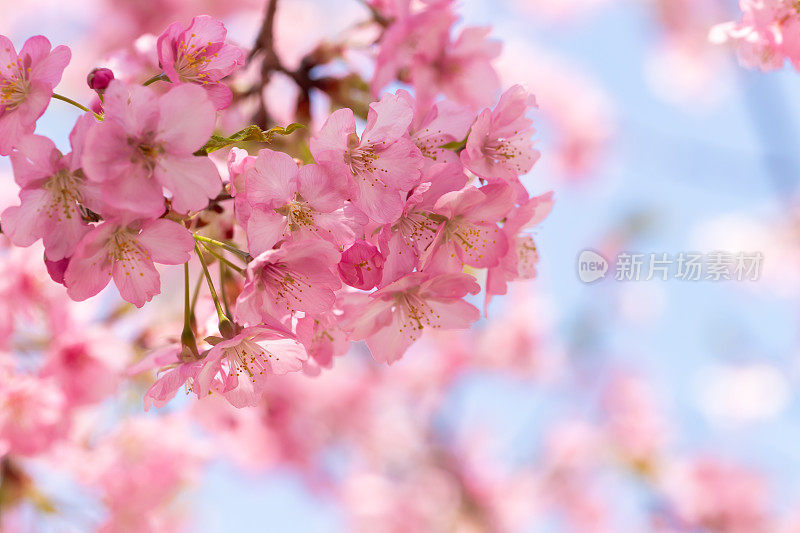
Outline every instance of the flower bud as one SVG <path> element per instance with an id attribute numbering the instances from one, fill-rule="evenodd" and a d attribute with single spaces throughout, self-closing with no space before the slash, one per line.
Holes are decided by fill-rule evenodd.
<path id="1" fill-rule="evenodd" d="M 114 79 L 114 74 L 109 68 L 96 68 L 91 71 L 87 77 L 87 83 L 90 88 L 98 92 L 104 91 Z"/>
<path id="2" fill-rule="evenodd" d="M 350 286 L 363 290 L 368 290 L 376 286 L 381 281 L 383 267 L 385 260 L 377 248 L 362 240 L 356 242 L 348 249 L 342 253 L 340 262 L 338 264 L 338 271 L 342 280 Z"/>

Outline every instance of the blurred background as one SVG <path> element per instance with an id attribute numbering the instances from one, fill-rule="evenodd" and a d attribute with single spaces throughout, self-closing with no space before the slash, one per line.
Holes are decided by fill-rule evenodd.
<path id="1" fill-rule="evenodd" d="M 211 454 L 196 483 L 179 496 L 178 506 L 189 531 L 726 531 L 800 531 L 800 484 L 797 305 L 800 294 L 800 223 L 796 211 L 800 75 L 790 67 L 769 74 L 741 68 L 732 49 L 707 42 L 712 25 L 740 17 L 734 0 L 464 0 L 456 4 L 461 26 L 488 25 L 505 48 L 496 65 L 505 86 L 521 82 L 537 96 L 536 138 L 543 157 L 523 182 L 533 194 L 555 190 L 555 209 L 534 234 L 541 258 L 536 281 L 514 283 L 508 296 L 494 299 L 487 320 L 467 334 L 427 336 L 393 367 L 377 366 L 363 349 L 355 349 L 318 378 L 288 378 L 276 384 L 263 409 L 243 413 L 214 402 L 177 401 L 150 417 L 190 410 Z M 28 0 L 25 4 L 1 0 L 0 31 L 18 45 L 35 33 L 72 47 L 74 58 L 58 91 L 88 104 L 85 74 L 144 32 L 160 33 L 169 23 L 206 12 L 224 20 L 232 40 L 248 48 L 255 39 L 265 9 L 261 0 L 195 0 Z M 725 251 L 764 254 L 760 279 L 753 281 L 615 281 L 613 263 L 606 279 L 587 285 L 577 277 L 577 257 L 585 249 L 597 250 L 611 261 L 621 251 L 649 254 Z M 276 49 L 290 63 L 370 13 L 358 1 L 281 0 L 276 18 Z M 38 126 L 65 148 L 75 110 L 54 101 Z M 265 90 L 277 122 L 291 120 L 286 84 L 277 76 Z M 41 531 L 87 531 L 92 520 L 79 513 L 45 520 Z M 7 206 L 16 198 L 8 161 L 0 161 Z M 140 409 L 139 396 L 132 391 L 129 407 L 112 410 L 116 417 Z M 312 119 L 326 116 L 327 102 L 312 102 Z M 93 496 L 85 493 L 73 505 L 90 506 Z"/>

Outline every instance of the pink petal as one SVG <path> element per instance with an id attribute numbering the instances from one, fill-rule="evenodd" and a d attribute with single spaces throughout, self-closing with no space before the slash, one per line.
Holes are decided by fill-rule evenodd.
<path id="1" fill-rule="evenodd" d="M 308 359 L 308 355 L 304 346 L 296 340 L 292 339 L 279 339 L 257 343 L 267 351 L 271 353 L 273 357 L 267 357 L 271 369 L 274 374 L 281 375 L 301 370 L 303 362 Z"/>
<path id="2" fill-rule="evenodd" d="M 263 148 L 259 153 L 254 165 L 245 175 L 245 189 L 248 202 L 254 205 L 262 204 L 273 208 L 277 208 L 294 199 L 294 195 L 297 188 L 298 167 L 294 160 L 287 154 Z"/>
<path id="3" fill-rule="evenodd" d="M 66 67 L 69 63 L 71 58 L 71 52 L 69 48 L 65 46 L 57 46 L 49 55 L 34 63 L 31 73 L 31 78 L 46 83 L 51 89 L 60 83 L 63 72 Z M 49 53 L 49 41 L 46 46 Z"/>
<path id="4" fill-rule="evenodd" d="M 179 155 L 189 155 L 205 145 L 213 133 L 216 120 L 216 111 L 207 94 L 200 86 L 191 84 L 183 84 L 174 87 L 158 99 L 159 118 L 158 123 L 157 138 L 168 153 Z"/>
<path id="5" fill-rule="evenodd" d="M 44 234 L 45 223 L 47 219 L 46 215 L 42 216 L 50 200 L 50 196 L 48 192 L 42 189 L 30 189 L 20 191 L 21 206 L 12 206 L 3 211 L 1 219 L 3 232 L 14 245 L 25 247 L 32 244 Z"/>
<path id="6" fill-rule="evenodd" d="M 47 178 L 57 173 L 59 169 L 60 154 L 52 140 L 46 137 L 37 135 L 27 135 L 20 139 L 10 157 L 14 173 L 15 180 L 20 186 L 24 187 L 40 179 Z"/>
<path id="7" fill-rule="evenodd" d="M 153 262 L 172 265 L 182 264 L 189 261 L 195 242 L 190 232 L 181 224 L 165 219 L 159 219 L 148 221 L 143 224 L 138 240 L 139 244 L 147 250 Z"/>
<path id="8" fill-rule="evenodd" d="M 67 287 L 68 294 L 73 300 L 82 301 L 100 292 L 110 281 L 112 273 L 112 264 L 105 246 L 106 241 L 117 226 L 106 223 L 93 229 L 83 237 L 71 259 L 64 275 L 64 283 Z"/>
<path id="9" fill-rule="evenodd" d="M 202 86 L 215 109 L 220 110 L 226 109 L 231 103 L 233 99 L 233 92 L 228 86 L 221 82 L 215 83 L 208 83 Z"/>
<path id="10" fill-rule="evenodd" d="M 331 212 L 342 207 L 347 196 L 345 180 L 341 179 L 341 175 L 335 174 L 330 166 L 326 165 L 309 164 L 300 168 L 297 178 L 297 189 L 301 196 L 318 212 Z"/>
<path id="11" fill-rule="evenodd" d="M 406 99 L 400 96 L 386 93 L 379 101 L 370 103 L 366 126 L 361 140 L 362 144 L 387 140 L 393 141 L 406 134 L 413 118 L 413 109 Z"/>
<path id="12" fill-rule="evenodd" d="M 341 162 L 341 156 L 347 148 L 348 136 L 356 131 L 355 120 L 352 110 L 348 108 L 342 108 L 332 113 L 325 122 L 317 135 L 311 138 L 310 143 L 310 148 L 314 157 L 318 162 L 328 156 L 323 155 L 327 152 L 334 152 L 338 153 Z"/>
<path id="13" fill-rule="evenodd" d="M 386 327 L 380 329 L 366 339 L 366 343 L 374 360 L 379 363 L 385 363 L 390 364 L 400 359 L 405 352 L 417 339 L 422 333 L 408 317 L 402 317 L 400 312 L 395 312 L 394 321 Z"/>
<path id="14" fill-rule="evenodd" d="M 125 260 L 116 260 L 113 266 L 113 278 L 121 297 L 137 307 L 141 307 L 154 296 L 160 293 L 160 277 L 151 260 L 135 256 L 130 257 Z"/>
<path id="15" fill-rule="evenodd" d="M 249 252 L 254 256 L 258 255 L 272 248 L 289 231 L 286 218 L 272 210 L 258 208 L 254 208 L 251 212 L 247 222 L 246 229 L 248 248 Z"/>
<path id="16" fill-rule="evenodd" d="M 399 219 L 403 212 L 403 201 L 399 190 L 389 187 L 384 187 L 374 186 L 361 179 L 357 181 L 359 197 L 356 203 L 364 212 L 369 218 L 379 223 L 392 223 Z"/>
<path id="17" fill-rule="evenodd" d="M 207 206 L 208 200 L 217 196 L 221 189 L 221 180 L 216 165 L 207 157 L 165 155 L 159 159 L 154 174 L 159 183 L 172 193 L 172 205 L 175 210 L 181 213 L 201 210 Z"/>
<path id="18" fill-rule="evenodd" d="M 9 155 L 14 147 L 24 135 L 33 133 L 36 125 L 27 121 L 23 122 L 23 117 L 15 111 L 0 114 L 0 155 Z"/>

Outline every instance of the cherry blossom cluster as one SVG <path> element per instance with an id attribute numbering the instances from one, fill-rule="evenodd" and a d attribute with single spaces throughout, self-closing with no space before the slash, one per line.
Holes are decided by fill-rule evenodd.
<path id="1" fill-rule="evenodd" d="M 226 137 L 217 127 L 237 95 L 224 81 L 246 63 L 246 51 L 227 41 L 225 25 L 209 16 L 196 16 L 187 27 L 172 23 L 154 42 L 161 73 L 144 80 L 95 68 L 87 80 L 98 96 L 91 109 L 53 92 L 71 56 L 66 46 L 53 49 L 45 37 L 32 37 L 18 53 L 4 37 L 0 129 L 4 133 L 0 154 L 10 156 L 21 202 L 1 213 L 2 232 L 17 246 L 28 246 L 41 239 L 49 275 L 77 302 L 94 297 L 112 281 L 123 299 L 140 308 L 163 290 L 157 265 L 184 265 L 184 326 L 179 341 L 153 353 L 146 361 L 165 370 L 146 395 L 145 405 L 164 405 L 183 385 L 200 397 L 217 392 L 238 408 L 257 404 L 270 375 L 302 370 L 315 375 L 355 341 L 365 340 L 376 362 L 393 363 L 428 329 L 467 329 L 482 313 L 466 299 L 481 292 L 478 276 L 485 280 L 485 302 L 507 291 L 507 282 L 534 277 L 539 254 L 529 230 L 548 216 L 553 194 L 531 196 L 519 178 L 530 171 L 540 155 L 532 145 L 533 124 L 527 113 L 536 106 L 535 98 L 519 85 L 499 95 L 499 83 L 490 61 L 499 51 L 499 44 L 485 40 L 488 29 L 467 28 L 453 41 L 449 30 L 455 19 L 449 2 L 425 7 L 420 13 L 396 12 L 379 41 L 373 91 L 411 71 L 414 94 L 402 88 L 369 104 L 363 124 L 351 107 L 338 108 L 306 142 L 306 157 L 298 160 L 283 151 L 258 146 L 278 135 L 289 136 L 300 124 L 263 130 L 254 124 Z M 49 138 L 34 134 L 35 125 L 53 97 L 85 110 L 70 133 L 71 152 L 63 154 Z M 214 305 L 216 322 L 208 326 L 196 314 L 199 287 L 204 282 Z M 198 261 L 197 287 L 190 298 L 190 264 Z M 219 149 L 229 149 L 226 163 L 216 157 Z M 429 46 L 419 41 L 421 36 L 436 41 Z M 233 145 L 251 146 L 252 153 Z"/>
<path id="2" fill-rule="evenodd" d="M 788 59 L 796 69 L 800 69 L 800 4 L 793 0 L 740 0 L 739 4 L 742 11 L 742 20 L 738 22 L 729 22 L 715 26 L 710 32 L 710 41 L 719 43 L 732 42 L 736 44 L 740 61 L 748 67 L 773 70 L 782 68 Z"/>

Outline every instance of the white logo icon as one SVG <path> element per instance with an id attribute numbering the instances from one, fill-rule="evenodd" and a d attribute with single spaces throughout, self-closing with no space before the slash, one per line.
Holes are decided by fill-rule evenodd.
<path id="1" fill-rule="evenodd" d="M 578 276 L 581 281 L 585 283 L 591 283 L 600 279 L 604 278 L 608 270 L 608 262 L 602 255 L 590 250 L 583 250 L 579 256 L 578 261 Z"/>

